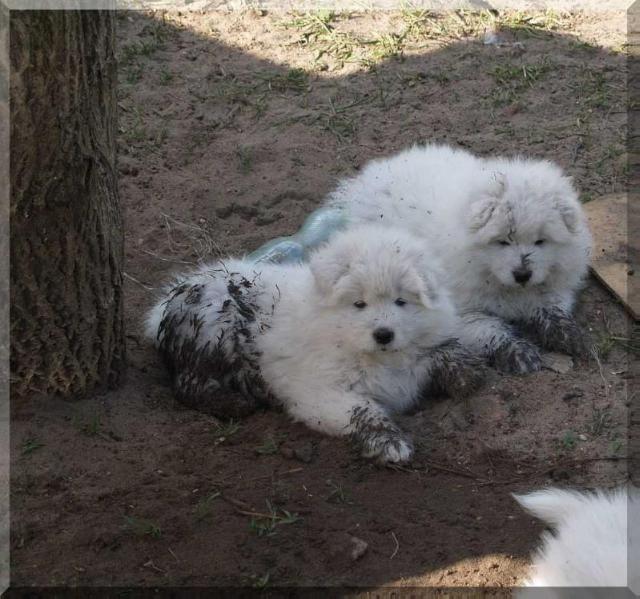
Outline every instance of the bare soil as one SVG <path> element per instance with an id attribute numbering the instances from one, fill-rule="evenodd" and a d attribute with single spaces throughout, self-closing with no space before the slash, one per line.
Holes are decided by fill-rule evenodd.
<path id="1" fill-rule="evenodd" d="M 260 13 L 120 13 L 119 162 L 121 196 L 126 218 L 126 298 L 129 370 L 124 387 L 77 403 L 37 398 L 12 406 L 12 579 L 13 585 L 266 586 L 453 586 L 508 587 L 521 583 L 542 525 L 522 513 L 509 494 L 554 484 L 583 487 L 610 486 L 626 480 L 630 323 L 620 306 L 592 280 L 580 296 L 579 321 L 590 331 L 600 359 L 580 360 L 565 374 L 547 370 L 524 378 L 493 375 L 483 390 L 468 401 L 435 400 L 418 413 L 399 419 L 417 442 L 417 458 L 404 468 L 381 468 L 358 457 L 346 441 L 314 434 L 278 412 L 264 412 L 231 424 L 179 406 L 172 397 L 166 371 L 141 336 L 141 318 L 153 299 L 153 290 L 174 271 L 202 260 L 250 251 L 274 236 L 293 233 L 340 177 L 349 175 L 370 159 L 424 140 L 446 141 L 482 153 L 518 153 L 555 159 L 575 178 L 584 200 L 624 189 L 626 173 L 625 14 L 500 15 L 500 46 L 484 43 L 491 17 L 469 15 L 404 13 L 299 16 Z M 354 560 L 355 537 L 368 545 Z"/>

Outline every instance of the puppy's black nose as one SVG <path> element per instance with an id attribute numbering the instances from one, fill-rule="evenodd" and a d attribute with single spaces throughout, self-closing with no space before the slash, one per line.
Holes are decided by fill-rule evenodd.
<path id="1" fill-rule="evenodd" d="M 513 275 L 516 282 L 524 286 L 530 279 L 532 275 L 532 271 L 526 268 L 521 268 L 513 271 Z"/>
<path id="2" fill-rule="evenodd" d="M 385 345 L 389 343 L 393 340 L 394 336 L 394 331 L 384 327 L 373 330 L 373 336 L 376 342 L 380 344 Z"/>

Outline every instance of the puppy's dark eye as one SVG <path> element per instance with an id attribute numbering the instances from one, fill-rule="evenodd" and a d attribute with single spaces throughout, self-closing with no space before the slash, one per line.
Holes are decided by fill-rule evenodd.
<path id="1" fill-rule="evenodd" d="M 502 246 L 508 246 L 511 244 L 508 241 L 502 240 L 497 243 Z"/>
<path id="2" fill-rule="evenodd" d="M 359 309 L 364 309 L 366 306 L 367 305 L 365 301 L 360 300 L 353 303 L 354 306 Z"/>
<path id="3" fill-rule="evenodd" d="M 397 298 L 394 303 L 398 306 L 403 306 L 407 303 L 404 299 L 400 298 Z"/>
<path id="4" fill-rule="evenodd" d="M 546 242 L 545 241 L 544 239 L 540 239 L 536 241 L 535 240 L 535 245 L 538 246 L 542 245 Z"/>

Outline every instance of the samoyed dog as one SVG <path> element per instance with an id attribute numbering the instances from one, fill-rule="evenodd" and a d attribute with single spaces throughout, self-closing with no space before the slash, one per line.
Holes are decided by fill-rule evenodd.
<path id="1" fill-rule="evenodd" d="M 591 242 L 586 220 L 571 182 L 556 165 L 544 160 L 495 158 L 485 159 L 445 146 L 415 146 L 391 158 L 370 162 L 359 175 L 340 184 L 328 199 L 328 205 L 345 209 L 347 222 L 355 224 L 376 222 L 404 229 L 426 239 L 445 269 L 445 280 L 465 324 L 461 341 L 469 347 L 482 352 L 498 368 L 507 372 L 524 373 L 541 369 L 541 357 L 534 342 L 549 350 L 578 355 L 584 348 L 583 339 L 572 315 L 576 294 L 587 272 Z"/>
<path id="2" fill-rule="evenodd" d="M 482 359 L 468 352 L 456 340 L 460 325 L 451 300 L 442 285 L 438 265 L 423 242 L 406 231 L 371 224 L 336 234 L 330 242 L 313 253 L 308 264 L 263 264 L 237 260 L 214 263 L 176 279 L 148 315 L 147 328 L 172 373 L 175 392 L 180 401 L 223 417 L 247 412 L 259 404 L 279 403 L 295 419 L 320 432 L 351 437 L 366 456 L 385 462 L 408 461 L 413 451 L 411 442 L 392 420 L 392 414 L 414 408 L 425 394 L 436 393 L 464 396 L 478 387 L 482 374 Z"/>
<path id="3" fill-rule="evenodd" d="M 542 543 L 533 558 L 532 575 L 526 583 L 528 587 L 558 587 L 554 589 L 547 589 L 544 595 L 537 594 L 534 588 L 523 590 L 517 596 L 521 598 L 542 596 L 551 598 L 570 597 L 598 597 L 602 599 L 616 597 L 632 597 L 630 590 L 637 596 L 640 592 L 640 497 L 637 490 L 622 488 L 615 491 L 588 493 L 552 488 L 514 497 L 523 508 L 543 521 L 553 529 L 554 533 L 543 532 Z M 610 587 L 620 587 L 617 593 Z"/>

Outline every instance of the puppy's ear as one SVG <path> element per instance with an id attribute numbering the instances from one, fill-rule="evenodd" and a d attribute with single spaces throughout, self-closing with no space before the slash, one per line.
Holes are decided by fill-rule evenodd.
<path id="1" fill-rule="evenodd" d="M 575 234 L 577 232 L 579 221 L 578 209 L 571 203 L 563 199 L 559 198 L 556 202 L 556 206 L 567 229 L 571 234 Z"/>
<path id="2" fill-rule="evenodd" d="M 483 228 L 491 219 L 506 188 L 506 183 L 502 174 L 496 173 L 493 179 L 489 185 L 471 205 L 468 223 L 471 231 L 476 232 Z"/>
<path id="3" fill-rule="evenodd" d="M 580 212 L 578 200 L 578 195 L 574 186 L 572 178 L 568 176 L 560 176 L 555 183 L 554 202 L 564 224 L 570 233 L 574 234 L 578 231 L 580 223 Z"/>
<path id="4" fill-rule="evenodd" d="M 434 308 L 436 303 L 438 299 L 438 294 L 436 290 L 436 287 L 433 282 L 429 278 L 424 276 L 420 276 L 422 284 L 421 289 L 419 292 L 419 296 L 420 300 L 424 307 L 430 309 Z"/>
<path id="5" fill-rule="evenodd" d="M 416 268 L 411 268 L 408 275 L 410 291 L 417 295 L 424 307 L 430 309 L 434 307 L 439 298 L 437 282 L 431 272 L 431 267 L 428 263 L 423 265 L 425 258 L 421 257 Z"/>
<path id="6" fill-rule="evenodd" d="M 342 252 L 337 251 L 332 247 L 326 247 L 319 250 L 312 255 L 309 265 L 319 290 L 326 295 L 330 294 L 340 279 L 348 273 L 349 267 L 348 257 Z"/>

